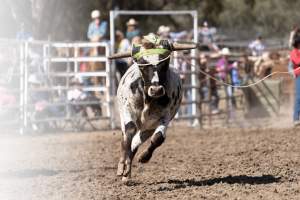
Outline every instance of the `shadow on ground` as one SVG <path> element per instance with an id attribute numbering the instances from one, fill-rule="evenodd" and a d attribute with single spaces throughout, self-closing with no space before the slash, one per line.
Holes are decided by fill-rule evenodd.
<path id="1" fill-rule="evenodd" d="M 15 171 L 11 171 L 0 173 L 0 177 L 3 178 L 30 178 L 40 176 L 53 176 L 58 174 L 62 171 L 57 170 L 39 169 L 27 169 L 25 170 Z"/>
<path id="2" fill-rule="evenodd" d="M 158 191 L 168 191 L 190 187 L 210 186 L 221 183 L 232 184 L 242 184 L 240 185 L 247 184 L 253 185 L 268 184 L 275 183 L 280 181 L 281 177 L 274 177 L 273 175 L 253 176 L 239 175 L 241 176 L 229 176 L 217 178 L 203 180 L 187 179 L 183 180 L 175 179 L 171 179 L 166 182 L 158 182 L 150 184 L 150 185 L 169 184 L 170 186 L 171 187 L 166 187 L 162 186 L 158 188 Z"/>

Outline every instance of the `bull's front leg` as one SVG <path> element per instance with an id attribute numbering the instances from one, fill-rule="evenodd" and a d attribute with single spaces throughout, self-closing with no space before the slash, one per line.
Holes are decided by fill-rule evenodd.
<path id="1" fill-rule="evenodd" d="M 138 160 L 139 162 L 144 163 L 148 162 L 150 160 L 155 149 L 161 145 L 164 141 L 166 137 L 167 124 L 164 123 L 164 124 L 159 125 L 155 130 L 153 135 L 152 135 L 150 144 L 141 154 Z"/>
<path id="2" fill-rule="evenodd" d="M 133 158 L 136 152 L 136 150 L 134 151 L 131 150 L 131 146 L 132 140 L 137 130 L 136 126 L 132 120 L 124 125 L 122 142 L 121 143 L 121 156 L 120 160 L 118 164 L 117 175 L 122 176 L 123 176 L 122 180 L 126 181 L 127 180 L 131 177 L 131 166 Z"/>

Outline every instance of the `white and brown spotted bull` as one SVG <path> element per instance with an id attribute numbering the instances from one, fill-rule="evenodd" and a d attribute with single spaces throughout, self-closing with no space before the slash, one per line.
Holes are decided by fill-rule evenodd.
<path id="1" fill-rule="evenodd" d="M 150 145 L 139 155 L 138 162 L 145 163 L 149 161 L 155 149 L 163 143 L 166 137 L 167 126 L 176 114 L 181 102 L 182 96 L 182 87 L 179 75 L 173 69 L 169 68 L 170 55 L 172 51 L 197 48 L 195 44 L 181 44 L 171 43 L 167 40 L 161 40 L 155 35 L 144 36 L 141 46 L 133 45 L 131 52 L 116 54 L 110 57 L 111 59 L 131 56 L 135 63 L 129 68 L 122 78 L 119 84 L 117 93 L 123 138 L 121 144 L 121 157 L 118 164 L 117 173 L 118 176 L 123 176 L 122 180 L 127 181 L 131 175 L 131 167 L 132 161 L 137 151 L 139 146 L 151 137 Z"/>

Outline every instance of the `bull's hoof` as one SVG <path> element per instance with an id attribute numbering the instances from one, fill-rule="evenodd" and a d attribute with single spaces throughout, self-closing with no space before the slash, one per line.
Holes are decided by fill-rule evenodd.
<path id="1" fill-rule="evenodd" d="M 124 184 L 128 184 L 130 181 L 131 180 L 130 177 L 126 176 L 124 176 L 122 177 L 122 181 Z"/>
<path id="2" fill-rule="evenodd" d="M 146 150 L 139 156 L 138 162 L 139 161 L 141 163 L 146 163 L 151 159 L 152 155 L 153 152 Z"/>
<path id="3" fill-rule="evenodd" d="M 123 163 L 118 163 L 117 174 L 117 176 L 122 176 L 124 172 L 125 164 Z"/>

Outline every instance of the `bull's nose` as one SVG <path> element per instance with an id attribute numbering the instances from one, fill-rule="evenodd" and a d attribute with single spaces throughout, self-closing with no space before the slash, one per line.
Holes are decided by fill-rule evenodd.
<path id="1" fill-rule="evenodd" d="M 164 87 L 162 86 L 150 86 L 148 90 L 148 95 L 151 97 L 157 98 L 163 96 L 165 93 Z"/>

